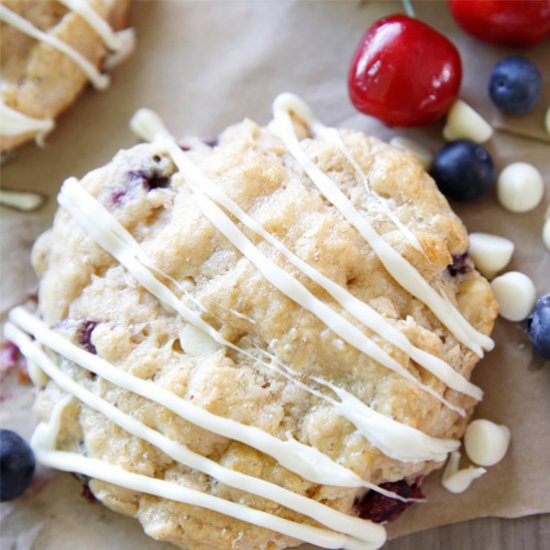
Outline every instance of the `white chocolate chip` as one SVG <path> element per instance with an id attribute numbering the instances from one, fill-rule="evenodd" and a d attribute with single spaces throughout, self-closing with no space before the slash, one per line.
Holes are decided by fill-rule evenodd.
<path id="1" fill-rule="evenodd" d="M 401 136 L 395 136 L 389 141 L 390 145 L 409 152 L 419 160 L 425 170 L 427 170 L 431 167 L 433 160 L 433 155 L 430 150 L 411 139 Z"/>
<path id="2" fill-rule="evenodd" d="M 165 126 L 160 116 L 155 112 L 150 109 L 140 108 L 131 118 L 129 124 L 131 131 L 138 137 L 148 142 L 152 142 L 158 139 L 173 139 L 171 135 Z"/>
<path id="3" fill-rule="evenodd" d="M 469 467 L 461 470 L 458 469 L 461 456 L 459 451 L 455 451 L 450 454 L 447 464 L 443 473 L 441 482 L 444 488 L 453 493 L 461 493 L 468 489 L 472 482 L 486 473 L 484 468 Z"/>
<path id="4" fill-rule="evenodd" d="M 469 254 L 473 260 L 476 267 L 485 277 L 492 278 L 500 271 L 506 267 L 510 261 L 514 250 L 514 243 L 508 239 L 500 236 L 478 232 L 469 234 L 470 243 Z"/>
<path id="5" fill-rule="evenodd" d="M 467 455 L 473 462 L 481 466 L 492 466 L 500 462 L 507 452 L 510 443 L 511 433 L 509 429 L 503 425 L 498 425 L 488 420 L 479 419 L 470 423 L 466 430 L 464 438 L 464 444 Z"/>
<path id="6" fill-rule="evenodd" d="M 105 70 L 110 71 L 117 67 L 129 58 L 134 51 L 136 42 L 134 29 L 130 28 L 126 28 L 116 33 L 117 41 L 119 46 L 118 51 L 115 51 L 106 57 L 103 64 Z"/>
<path id="7" fill-rule="evenodd" d="M 497 181 L 497 198 L 503 207 L 513 212 L 526 212 L 536 207 L 540 202 L 544 193 L 544 185 L 542 175 L 535 167 L 530 164 L 522 162 L 509 164 L 500 174 Z"/>
<path id="8" fill-rule="evenodd" d="M 526 318 L 534 306 L 536 298 L 536 289 L 531 279 L 526 275 L 520 272 L 513 271 L 500 276 L 494 279 L 491 284 L 492 289 L 496 299 L 500 307 L 500 315 L 504 318 L 510 321 L 520 321 Z"/>
<path id="9" fill-rule="evenodd" d="M 205 355 L 207 354 L 214 353 L 222 347 L 206 333 L 192 325 L 188 324 L 183 327 L 179 334 L 179 340 L 182 348 L 188 355 L 193 356 Z"/>
<path id="10" fill-rule="evenodd" d="M 545 245 L 548 250 L 550 251 L 550 218 L 547 218 L 544 224 L 542 234 L 542 238 Z"/>
<path id="11" fill-rule="evenodd" d="M 40 193 L 29 191 L 20 191 L 4 189 L 0 189 L 0 204 L 21 211 L 32 211 L 41 207 L 46 202 L 46 197 Z"/>
<path id="12" fill-rule="evenodd" d="M 489 123 L 470 106 L 462 100 L 457 100 L 450 109 L 447 118 L 447 122 L 443 130 L 443 136 L 447 141 L 451 141 L 461 139 L 468 139 L 477 143 L 482 143 L 490 139 L 493 133 L 493 130 Z"/>

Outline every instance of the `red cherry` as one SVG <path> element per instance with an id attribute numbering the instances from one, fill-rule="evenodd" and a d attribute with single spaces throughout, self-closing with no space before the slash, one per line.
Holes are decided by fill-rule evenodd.
<path id="1" fill-rule="evenodd" d="M 354 55 L 348 77 L 348 85 L 351 101 L 359 111 L 376 117 L 389 126 L 411 127 L 428 124 L 443 116 L 454 102 L 460 86 L 462 71 L 460 57 L 456 48 L 447 38 L 419 20 L 399 14 L 381 19 L 369 28 L 361 40 Z"/>
<path id="2" fill-rule="evenodd" d="M 521 47 L 529 47 L 539 43 L 550 35 L 550 0 L 449 0 L 449 7 L 454 17 L 460 26 L 469 33 L 482 41 L 506 46 Z"/>

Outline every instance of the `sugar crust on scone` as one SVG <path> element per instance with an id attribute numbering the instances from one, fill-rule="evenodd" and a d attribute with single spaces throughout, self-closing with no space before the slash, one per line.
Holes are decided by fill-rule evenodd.
<path id="1" fill-rule="evenodd" d="M 120 368 L 151 381 L 218 415 L 258 427 L 284 440 L 288 435 L 313 446 L 375 484 L 424 476 L 442 463 L 405 463 L 389 458 L 375 448 L 328 405 L 226 348 L 201 356 L 187 356 L 178 340 L 185 323 L 142 288 L 124 268 L 90 239 L 64 210 L 58 211 L 53 228 L 38 240 L 32 258 L 40 279 L 40 311 L 46 323 L 78 344 L 84 322 L 97 322 L 90 339 L 98 355 Z M 271 286 L 200 213 L 191 190 L 172 176 L 177 169 L 167 155 L 158 155 L 153 145 L 140 145 L 118 154 L 110 164 L 87 175 L 81 183 L 135 237 L 159 270 L 179 281 L 188 281 L 191 294 L 209 313 L 204 317 L 230 341 L 245 349 L 264 348 L 305 377 L 319 376 L 347 390 L 378 411 L 438 438 L 461 438 L 467 421 L 432 397 L 342 341 L 318 319 Z M 277 136 L 248 120 L 224 132 L 215 148 L 198 144 L 187 154 L 222 190 L 298 256 L 367 303 L 402 331 L 413 344 L 439 357 L 468 379 L 478 358 L 454 337 L 421 302 L 396 284 L 358 233 L 319 193 Z M 341 137 L 369 178 L 370 184 L 421 242 L 427 258 L 413 248 L 380 212 L 347 160 L 334 145 L 315 139 L 301 141 L 309 157 L 331 177 L 384 238 L 418 269 L 425 279 L 442 290 L 476 329 L 489 335 L 497 310 L 488 283 L 475 271 L 452 277 L 446 267 L 467 249 L 467 231 L 414 157 L 358 132 L 341 131 Z M 198 428 L 166 410 L 61 360 L 61 366 L 82 384 L 153 428 L 226 466 L 271 481 L 350 514 L 361 490 L 316 485 L 299 478 L 259 451 Z M 89 408 L 75 404 L 65 411 L 57 448 L 85 453 L 138 473 L 178 481 L 190 487 L 306 523 L 311 521 L 267 500 L 228 487 L 200 473 L 177 464 L 151 445 L 131 436 Z M 205 510 L 137 493 L 95 480 L 89 483 L 94 494 L 110 508 L 138 518 L 150 536 L 190 548 L 281 548 L 299 543 L 272 532 Z M 368 329 L 364 331 L 410 372 L 471 414 L 475 400 L 454 391 Z M 313 293 L 345 317 L 345 310 L 242 225 L 241 229 L 265 255 L 292 274 Z M 46 421 L 61 393 L 52 382 L 39 395 L 36 408 L 39 418 Z M 147 183 L 154 178 L 168 183 L 155 187 Z"/>

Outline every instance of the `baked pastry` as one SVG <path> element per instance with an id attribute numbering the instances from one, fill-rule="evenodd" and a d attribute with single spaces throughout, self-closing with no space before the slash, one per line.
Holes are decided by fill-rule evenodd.
<path id="1" fill-rule="evenodd" d="M 487 281 L 467 262 L 467 231 L 417 160 L 407 153 L 358 132 L 325 128 L 299 99 L 286 93 L 274 102 L 274 122 L 263 128 L 249 120 L 225 130 L 213 148 L 194 138 L 177 143 L 164 132 L 155 132 L 160 139 L 122 151 L 106 166 L 64 183 L 54 224 L 34 245 L 33 262 L 40 279 L 39 318 L 20 308 L 11 312 L 7 334 L 30 360 L 36 381 L 43 385 L 35 406 L 41 422 L 31 442 L 38 459 L 50 466 L 86 475 L 92 493 L 111 509 L 138 518 L 148 535 L 189 549 L 263 549 L 295 546 L 304 541 L 328 548 L 377 548 L 385 542 L 385 528 L 371 521 L 362 504 L 376 493 L 407 501 L 423 476 L 442 466 L 447 455 L 457 447 L 481 390 L 468 381 L 473 367 L 492 343 L 489 336 L 498 310 Z M 400 497 L 397 488 L 402 480 L 409 492 Z"/>
<path id="2" fill-rule="evenodd" d="M 134 41 L 133 29 L 121 30 L 126 23 L 130 0 L 1 0 L 0 5 L 0 44 L 2 51 L 1 62 L 0 111 L 0 152 L 8 151 L 34 138 L 39 138 L 53 129 L 56 117 L 71 105 L 89 81 L 100 90 L 109 85 L 109 77 L 102 72 L 132 52 Z"/>

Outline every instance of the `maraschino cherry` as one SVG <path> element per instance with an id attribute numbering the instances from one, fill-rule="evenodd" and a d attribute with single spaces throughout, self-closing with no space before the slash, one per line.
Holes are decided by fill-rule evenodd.
<path id="1" fill-rule="evenodd" d="M 351 101 L 359 111 L 376 117 L 389 126 L 410 127 L 425 125 L 438 119 L 446 113 L 456 98 L 461 83 L 462 69 L 460 57 L 456 47 L 444 36 L 419 20 L 399 13 L 380 20 L 370 27 L 359 43 L 351 64 L 348 79 L 348 85 Z"/>
<path id="2" fill-rule="evenodd" d="M 550 0 L 449 0 L 449 7 L 454 17 L 461 27 L 469 33 L 482 41 L 506 46 L 521 47 L 527 47 L 534 46 L 550 36 Z"/>

